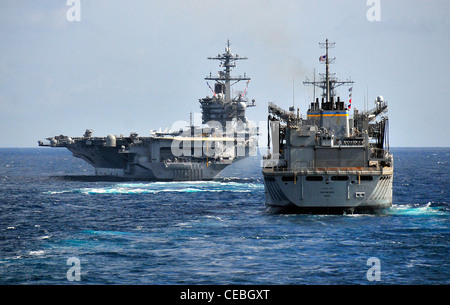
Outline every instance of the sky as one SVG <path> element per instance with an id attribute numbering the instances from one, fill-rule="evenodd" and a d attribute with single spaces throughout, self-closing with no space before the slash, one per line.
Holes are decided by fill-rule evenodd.
<path id="1" fill-rule="evenodd" d="M 56 135 L 82 136 L 86 129 L 92 129 L 94 136 L 118 135 L 136 132 L 141 136 L 148 136 L 151 129 L 171 127 L 176 121 L 189 121 L 189 112 L 200 113 L 199 99 L 212 94 L 203 77 L 220 70 L 217 62 L 206 58 L 224 52 L 227 40 L 231 42 L 231 51 L 250 59 L 238 62 L 233 74 L 246 74 L 252 79 L 248 88 L 248 98 L 256 100 L 257 106 L 247 110 L 247 117 L 255 123 L 267 119 L 267 103 L 273 102 L 286 109 L 294 103 L 304 115 L 313 96 L 313 89 L 302 82 L 324 72 L 325 66 L 318 61 L 325 51 L 318 46 L 327 39 L 336 43 L 329 56 L 337 58 L 331 68 L 339 79 L 354 81 L 352 105 L 357 108 L 372 107 L 377 96 L 382 95 L 389 105 L 390 147 L 450 147 L 448 115 L 450 90 L 448 84 L 450 61 L 448 54 L 450 47 L 450 1 L 446 0 L 221 0 L 39 0 L 1 0 L 0 8 L 0 147 L 37 147 L 37 141 Z M 344 100 L 348 99 L 348 87 L 339 87 L 338 94 Z M 234 87 L 243 91 L 245 82 Z"/>

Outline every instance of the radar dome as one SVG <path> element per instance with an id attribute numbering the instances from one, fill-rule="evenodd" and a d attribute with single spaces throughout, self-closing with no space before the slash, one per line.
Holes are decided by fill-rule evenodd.
<path id="1" fill-rule="evenodd" d="M 113 135 L 108 135 L 106 138 L 106 142 L 105 146 L 110 147 L 116 147 L 116 137 Z"/>

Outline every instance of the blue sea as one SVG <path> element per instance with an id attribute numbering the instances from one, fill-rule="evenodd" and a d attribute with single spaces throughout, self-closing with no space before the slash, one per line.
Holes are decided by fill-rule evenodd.
<path id="1" fill-rule="evenodd" d="M 93 168 L 64 149 L 38 148 L 1 148 L 0 154 L 0 284 L 190 284 L 287 285 L 310 284 L 450 284 L 450 206 L 449 202 L 450 148 L 395 148 L 394 202 L 391 209 L 382 214 L 370 215 L 275 215 L 266 212 L 264 204 L 264 190 L 259 159 L 250 157 L 226 169 L 218 181 L 202 182 L 100 181 L 93 178 Z"/>

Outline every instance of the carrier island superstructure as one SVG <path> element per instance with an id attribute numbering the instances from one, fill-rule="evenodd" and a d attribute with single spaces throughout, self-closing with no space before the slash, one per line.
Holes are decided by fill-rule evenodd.
<path id="1" fill-rule="evenodd" d="M 323 90 L 320 98 L 315 98 L 310 104 L 305 117 L 292 107 L 287 111 L 272 103 L 268 107 L 268 123 L 269 153 L 264 158 L 263 174 L 264 178 L 266 205 L 270 211 L 277 213 L 349 213 L 381 211 L 392 206 L 393 164 L 393 157 L 389 150 L 387 104 L 381 96 L 376 97 L 374 109 L 360 111 L 354 108 L 353 117 L 349 115 L 351 104 L 353 81 L 340 81 L 329 71 L 330 64 L 334 62 L 334 58 L 329 58 L 329 49 L 335 45 L 327 41 L 319 45 L 326 49 L 326 54 L 318 59 L 325 64 L 326 70 L 317 81 L 305 81 L 304 85 L 312 85 Z M 336 88 L 343 85 L 348 86 L 349 104 L 336 97 Z"/>
<path id="2" fill-rule="evenodd" d="M 193 126 L 191 113 L 190 124 L 175 131 L 151 131 L 149 136 L 142 137 L 133 132 L 128 136 L 109 135 L 105 137 L 95 137 L 89 128 L 82 137 L 70 137 L 61 135 L 48 138 L 44 141 L 39 141 L 39 146 L 64 147 L 71 151 L 75 157 L 81 158 L 93 166 L 97 176 L 115 177 L 129 179 L 163 180 L 167 181 L 190 180 L 211 180 L 216 178 L 222 170 L 236 161 L 257 153 L 257 127 L 250 126 L 245 114 L 247 108 L 255 106 L 255 100 L 250 101 L 246 96 L 248 84 L 251 79 L 246 76 L 232 76 L 231 71 L 236 65 L 236 61 L 248 59 L 231 52 L 229 40 L 223 53 L 207 59 L 220 61 L 220 67 L 224 68 L 215 75 L 210 74 L 205 80 L 213 95 L 199 99 L 202 115 L 202 126 Z M 232 85 L 245 80 L 247 85 L 243 91 L 232 91 Z M 214 89 L 209 85 L 208 81 L 213 81 Z"/>

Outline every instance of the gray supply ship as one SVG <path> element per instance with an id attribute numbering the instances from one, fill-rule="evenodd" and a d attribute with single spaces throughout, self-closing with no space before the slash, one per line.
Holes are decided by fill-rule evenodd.
<path id="1" fill-rule="evenodd" d="M 272 103 L 268 107 L 269 116 L 268 120 L 269 152 L 264 158 L 263 174 L 264 178 L 266 205 L 270 211 L 277 213 L 317 213 L 334 214 L 381 211 L 392 206 L 393 164 L 393 157 L 389 150 L 387 104 L 380 95 L 376 98 L 374 109 L 359 111 L 355 109 L 352 118 L 349 114 L 351 106 L 352 87 L 349 88 L 349 104 L 336 97 L 336 88 L 343 85 L 352 86 L 353 81 L 340 81 L 330 73 L 329 66 L 335 60 L 328 57 L 328 50 L 335 45 L 327 41 L 319 45 L 326 49 L 326 54 L 318 59 L 326 65 L 326 73 L 317 81 L 305 81 L 304 85 L 311 85 L 322 89 L 321 100 L 314 98 L 309 107 L 306 117 L 301 116 L 299 110 L 292 107 L 287 111 Z"/>
<path id="2" fill-rule="evenodd" d="M 97 176 L 114 177 L 119 178 L 172 181 L 185 180 L 211 180 L 216 178 L 222 170 L 234 162 L 252 155 L 256 155 L 257 143 L 257 127 L 252 127 L 245 116 L 246 108 L 255 106 L 255 100 L 250 101 L 246 96 L 247 87 L 250 80 L 247 76 L 232 76 L 231 71 L 236 65 L 236 61 L 248 59 L 231 53 L 229 40 L 224 53 L 207 59 L 220 61 L 220 66 L 224 68 L 215 77 L 211 73 L 205 79 L 209 87 L 213 92 L 213 97 L 208 96 L 199 100 L 202 113 L 202 126 L 193 126 L 191 113 L 191 125 L 176 131 L 161 132 L 151 131 L 149 136 L 143 138 L 132 132 L 129 136 L 119 136 L 109 135 L 105 137 L 93 137 L 92 130 L 88 129 L 82 137 L 55 136 L 39 142 L 39 146 L 64 147 L 71 151 L 74 157 L 81 158 L 93 166 Z M 241 81 L 246 81 L 247 85 L 244 91 L 235 91 L 232 97 L 231 87 Z M 213 90 L 207 80 L 215 81 Z"/>

